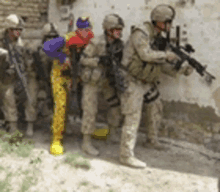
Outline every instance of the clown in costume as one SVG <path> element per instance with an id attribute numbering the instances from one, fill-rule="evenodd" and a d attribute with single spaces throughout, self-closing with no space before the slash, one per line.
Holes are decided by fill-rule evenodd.
<path id="1" fill-rule="evenodd" d="M 62 155 L 64 150 L 62 142 L 63 136 L 64 131 L 65 131 L 67 115 L 67 107 L 69 92 L 72 85 L 71 73 L 70 50 L 72 48 L 76 49 L 78 53 L 82 49 L 89 43 L 91 38 L 94 36 L 91 30 L 91 25 L 88 18 L 79 18 L 76 25 L 78 29 L 74 32 L 70 32 L 63 37 L 58 37 L 44 43 L 44 47 L 43 49 L 45 53 L 49 56 L 54 58 L 51 74 L 51 80 L 53 93 L 54 103 L 54 110 L 52 128 L 53 136 L 50 148 L 50 153 L 53 155 Z"/>

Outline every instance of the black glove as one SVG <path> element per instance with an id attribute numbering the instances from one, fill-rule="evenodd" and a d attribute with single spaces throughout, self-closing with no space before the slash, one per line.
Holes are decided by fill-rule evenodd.
<path id="1" fill-rule="evenodd" d="M 99 63 L 105 66 L 111 66 L 111 58 L 108 56 L 101 56 L 99 59 Z"/>

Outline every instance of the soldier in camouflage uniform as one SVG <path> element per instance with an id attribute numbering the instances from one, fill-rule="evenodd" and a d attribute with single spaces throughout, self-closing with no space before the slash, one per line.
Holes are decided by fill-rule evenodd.
<path id="1" fill-rule="evenodd" d="M 120 163 L 137 168 L 142 168 L 146 167 L 146 163 L 139 160 L 134 156 L 134 149 L 136 141 L 137 133 L 140 122 L 144 96 L 153 85 L 157 82 L 161 72 L 173 76 L 177 74 L 173 66 L 168 63 L 171 62 L 176 62 L 180 58 L 169 50 L 165 51 L 160 51 L 155 47 L 152 46 L 154 40 L 160 36 L 162 31 L 166 32 L 170 30 L 171 24 L 175 14 L 175 10 L 171 6 L 165 5 L 158 5 L 152 12 L 151 16 L 152 22 L 145 22 L 139 26 L 135 26 L 130 37 L 125 46 L 121 63 L 123 67 L 122 67 L 121 71 L 124 77 L 126 89 L 124 93 L 121 94 L 121 107 L 122 112 L 125 116 L 124 123 L 122 129 L 122 133 L 120 151 Z M 192 73 L 192 68 L 187 65 L 178 72 L 187 75 Z M 151 120 L 156 113 L 151 110 Z M 154 129 L 151 131 L 154 132 L 155 125 L 148 128 Z"/>
<path id="2" fill-rule="evenodd" d="M 98 109 L 98 93 L 101 91 L 104 97 L 108 102 L 110 107 L 108 113 L 107 117 L 112 139 L 113 138 L 116 137 L 115 133 L 120 124 L 121 118 L 120 108 L 120 104 L 115 87 L 111 84 L 111 80 L 107 77 L 109 74 L 108 68 L 111 64 L 109 63 L 110 59 L 107 53 L 113 51 L 109 47 L 118 46 L 120 51 L 117 58 L 120 60 L 122 56 L 123 43 L 120 39 L 122 30 L 124 27 L 124 23 L 122 19 L 116 14 L 109 14 L 104 18 L 103 24 L 104 34 L 100 36 L 94 38 L 84 51 L 81 57 L 80 61 L 83 67 L 81 78 L 83 82 L 83 92 L 82 105 L 83 113 L 82 124 L 83 142 L 82 147 L 83 151 L 91 155 L 98 155 L 99 151 L 94 148 L 91 142 L 91 135 L 96 128 L 95 126 L 96 116 Z"/>
<path id="3" fill-rule="evenodd" d="M 52 117 L 52 110 L 53 104 L 52 106 L 53 101 L 51 85 L 50 80 L 50 74 L 52 66 L 53 59 L 47 56 L 43 50 L 42 51 L 42 47 L 43 43 L 51 39 L 58 37 L 59 35 L 57 26 L 53 23 L 46 23 L 43 28 L 42 31 L 42 44 L 35 53 L 35 58 L 38 62 L 37 70 L 38 70 L 39 93 L 38 96 L 39 100 L 38 102 L 38 106 L 40 110 L 40 114 L 44 117 L 48 116 Z"/>
<path id="4" fill-rule="evenodd" d="M 17 94 L 22 92 L 20 90 L 25 90 L 28 97 L 25 103 L 25 110 L 26 120 L 28 123 L 26 134 L 28 135 L 32 135 L 34 122 L 37 117 L 37 97 L 38 85 L 36 79 L 36 75 L 34 69 L 33 60 L 31 56 L 31 50 L 27 50 L 25 46 L 20 37 L 20 33 L 22 32 L 24 22 L 23 22 L 21 18 L 14 14 L 10 14 L 5 20 L 4 27 L 0 34 L 1 39 L 0 41 L 1 45 L 0 54 L 1 61 L 0 62 L 0 76 L 1 78 L 0 83 L 0 87 L 3 100 L 3 105 L 2 109 L 4 114 L 5 119 L 9 124 L 9 131 L 14 132 L 17 128 L 18 114 L 16 98 Z M 26 90 L 21 88 L 21 82 L 18 76 L 15 63 L 9 55 L 7 45 L 13 49 L 13 53 L 17 55 L 19 59 L 18 64 L 19 62 L 20 71 L 23 71 L 23 76 L 28 75 L 26 76 L 27 84 Z"/>

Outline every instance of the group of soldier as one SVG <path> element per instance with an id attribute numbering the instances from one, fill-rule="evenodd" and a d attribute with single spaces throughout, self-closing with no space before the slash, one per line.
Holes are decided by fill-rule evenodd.
<path id="1" fill-rule="evenodd" d="M 158 148 L 162 147 L 159 143 L 157 137 L 157 131 L 162 115 L 162 105 L 159 97 L 150 103 L 148 97 L 149 91 L 157 86 L 161 72 L 174 77 L 178 74 L 190 75 L 194 70 L 188 65 L 176 71 L 171 63 L 176 63 L 180 58 L 168 49 L 164 50 L 160 50 L 154 45 L 154 41 L 162 35 L 160 34 L 169 32 L 175 15 L 175 11 L 171 6 L 162 4 L 155 7 L 151 13 L 151 22 L 145 22 L 133 27 L 129 38 L 125 44 L 121 39 L 124 26 L 124 21 L 118 14 L 107 14 L 102 22 L 103 34 L 99 36 L 95 36 L 92 31 L 92 26 L 89 18 L 79 18 L 76 23 L 77 27 L 76 31 L 67 33 L 65 36 L 61 36 L 57 33 L 53 24 L 47 24 L 43 30 L 48 32 L 42 40 L 42 47 L 39 51 L 39 56 L 45 65 L 50 74 L 46 81 L 50 84 L 53 101 L 53 118 L 51 128 L 53 136 L 50 148 L 50 153 L 54 155 L 60 155 L 64 152 L 62 141 L 66 127 L 67 113 L 69 105 L 69 94 L 73 86 L 80 87 L 82 92 L 81 104 L 82 112 L 82 120 L 81 131 L 83 135 L 82 150 L 88 154 L 96 156 L 100 153 L 93 145 L 91 136 L 94 132 L 96 128 L 95 123 L 98 110 L 98 95 L 101 91 L 109 105 L 107 117 L 108 126 L 110 131 L 110 140 L 115 143 L 119 137 L 117 132 L 123 121 L 120 143 L 120 162 L 131 167 L 142 168 L 146 167 L 146 163 L 137 159 L 134 154 L 134 149 L 137 137 L 137 134 L 141 119 L 143 106 L 147 116 L 147 134 L 146 147 L 154 146 Z M 9 131 L 13 132 L 17 127 L 16 91 L 17 83 L 19 78 L 14 68 L 22 62 L 25 67 L 25 72 L 27 79 L 27 86 L 26 91 L 29 96 L 25 103 L 25 109 L 26 119 L 28 123 L 26 135 L 33 136 L 33 124 L 37 117 L 37 96 L 41 86 L 44 87 L 44 83 L 40 84 L 36 77 L 36 73 L 35 68 L 30 64 L 34 62 L 28 51 L 19 44 L 20 40 L 19 35 L 22 29 L 21 19 L 15 15 L 11 15 L 6 18 L 6 28 L 1 39 L 9 39 L 9 45 L 15 48 L 8 51 L 4 43 L 0 52 L 1 58 L 1 76 L 0 87 L 3 94 L 3 110 L 5 119 L 9 124 Z M 13 55 L 18 53 L 8 54 L 14 51 L 19 51 L 21 59 L 13 60 Z M 73 79 L 73 66 L 79 66 L 77 77 Z"/>

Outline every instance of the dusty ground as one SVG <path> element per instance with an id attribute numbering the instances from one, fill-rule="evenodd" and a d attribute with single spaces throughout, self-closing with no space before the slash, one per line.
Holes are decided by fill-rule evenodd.
<path id="1" fill-rule="evenodd" d="M 165 142 L 163 144 L 169 148 L 165 151 L 158 151 L 151 149 L 147 149 L 142 146 L 145 136 L 141 133 L 138 138 L 138 142 L 135 151 L 136 156 L 147 163 L 148 167 L 145 169 L 134 169 L 121 165 L 118 161 L 119 145 L 114 145 L 102 140 L 94 140 L 94 144 L 100 151 L 100 156 L 95 158 L 87 156 L 81 152 L 80 146 L 82 139 L 80 132 L 79 126 L 74 126 L 74 135 L 65 135 L 64 144 L 66 151 L 66 155 L 59 157 L 53 157 L 48 153 L 50 142 L 49 124 L 42 123 L 37 126 L 33 139 L 35 142 L 35 148 L 29 158 L 21 158 L 11 155 L 6 155 L 0 158 L 2 168 L 0 170 L 0 179 L 4 180 L 8 173 L 13 173 L 10 182 L 12 188 L 8 191 L 18 191 L 22 187 L 25 192 L 24 180 L 33 186 L 25 191 L 46 192 L 62 192 L 66 191 L 71 192 L 160 192 L 218 192 L 218 177 L 220 177 L 220 154 L 215 154 L 208 158 L 197 151 L 202 147 L 190 144 L 186 145 L 182 143 L 175 142 L 175 146 Z M 68 154 L 78 152 L 87 158 L 92 166 L 88 171 L 81 168 L 76 169 L 63 162 Z M 185 150 L 182 146 L 187 146 Z"/>

